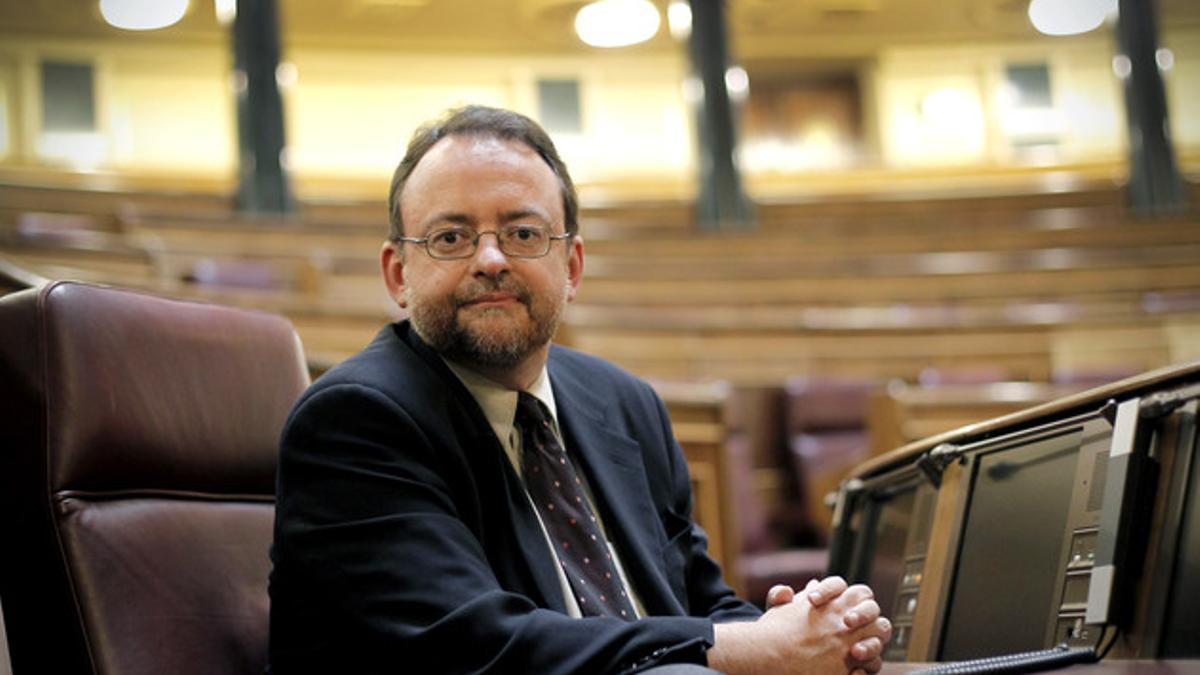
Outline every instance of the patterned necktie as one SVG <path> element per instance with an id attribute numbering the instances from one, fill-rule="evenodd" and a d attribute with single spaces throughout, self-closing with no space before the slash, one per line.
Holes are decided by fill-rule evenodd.
<path id="1" fill-rule="evenodd" d="M 548 415 L 538 400 L 528 393 L 520 392 L 515 422 L 522 434 L 522 470 L 524 482 L 545 526 L 583 616 L 610 616 L 633 620 L 635 612 L 616 571 L 616 566 L 583 490 L 583 485 L 573 465 L 553 433 Z"/>

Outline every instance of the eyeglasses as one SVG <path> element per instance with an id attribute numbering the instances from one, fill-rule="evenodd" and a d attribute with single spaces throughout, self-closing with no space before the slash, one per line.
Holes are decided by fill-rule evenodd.
<path id="1" fill-rule="evenodd" d="M 434 230 L 424 238 L 396 237 L 396 241 L 423 245 L 430 257 L 440 260 L 451 260 L 469 258 L 476 252 L 480 238 L 486 234 L 496 235 L 499 250 L 507 256 L 518 258 L 539 258 L 548 254 L 552 241 L 569 239 L 575 235 L 568 233 L 555 236 L 548 227 L 531 224 L 511 224 L 503 226 L 496 231 L 479 232 L 467 227 L 453 226 Z"/>

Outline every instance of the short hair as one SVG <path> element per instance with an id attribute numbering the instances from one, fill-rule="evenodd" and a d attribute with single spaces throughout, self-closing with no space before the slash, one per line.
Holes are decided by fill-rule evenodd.
<path id="1" fill-rule="evenodd" d="M 469 105 L 448 111 L 444 116 L 421 125 L 414 133 L 408 145 L 405 155 L 394 171 L 388 196 L 389 219 L 389 238 L 394 242 L 404 235 L 400 204 L 400 198 L 409 177 L 421 159 L 442 138 L 454 135 L 478 135 L 522 142 L 537 152 L 558 178 L 561 189 L 566 232 L 572 234 L 578 233 L 578 198 L 571 178 L 550 137 L 541 126 L 527 116 L 507 110 L 478 105 Z"/>

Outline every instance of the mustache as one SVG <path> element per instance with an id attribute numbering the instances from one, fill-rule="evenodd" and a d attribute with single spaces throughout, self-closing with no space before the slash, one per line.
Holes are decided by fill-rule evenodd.
<path id="1" fill-rule="evenodd" d="M 490 293 L 500 292 L 512 295 L 519 302 L 527 306 L 531 305 L 531 296 L 527 287 L 518 281 L 510 277 L 502 279 L 484 277 L 472 280 L 471 284 L 457 290 L 453 297 L 456 309 L 472 303 L 481 296 Z"/>

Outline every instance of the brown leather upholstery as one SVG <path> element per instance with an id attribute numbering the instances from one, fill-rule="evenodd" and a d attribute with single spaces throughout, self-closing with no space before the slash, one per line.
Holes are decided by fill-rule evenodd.
<path id="1" fill-rule="evenodd" d="M 870 444 L 867 426 L 867 402 L 871 391 L 879 385 L 873 378 L 844 376 L 790 378 L 785 387 L 786 409 L 785 416 L 792 467 L 805 491 L 803 497 L 809 519 L 817 529 L 822 545 L 829 536 L 832 512 L 825 504 L 826 495 L 835 490 L 848 472 L 870 456 Z"/>
<path id="2" fill-rule="evenodd" d="M 762 606 L 768 589 L 777 582 L 802 588 L 811 578 L 823 576 L 827 566 L 827 551 L 815 541 L 800 496 L 804 488 L 796 484 L 787 462 L 782 388 L 777 385 L 747 385 L 734 387 L 724 407 L 728 430 L 726 445 L 731 483 L 741 543 L 736 570 L 744 598 Z M 760 472 L 765 470 L 776 477 L 773 493 L 767 493 L 760 484 Z"/>
<path id="3" fill-rule="evenodd" d="M 751 457 L 754 451 L 747 436 L 732 433 L 726 442 L 732 486 L 736 499 L 737 518 L 742 539 L 742 548 L 737 559 L 737 571 L 743 597 L 749 601 L 762 606 L 768 590 L 774 584 L 786 584 L 800 589 L 811 579 L 823 576 L 827 567 L 827 550 L 822 547 L 800 547 L 784 540 L 774 520 L 760 496 L 754 483 Z"/>
<path id="4" fill-rule="evenodd" d="M 218 306 L 168 300 L 134 292 L 70 282 L 61 282 L 0 297 L 0 406 L 5 418 L 0 466 L 0 525 L 5 545 L 0 557 L 0 588 L 14 673 L 258 673 L 266 664 L 268 554 L 272 526 L 275 458 L 279 431 L 290 406 L 309 381 L 301 348 L 292 326 L 282 317 Z"/>

